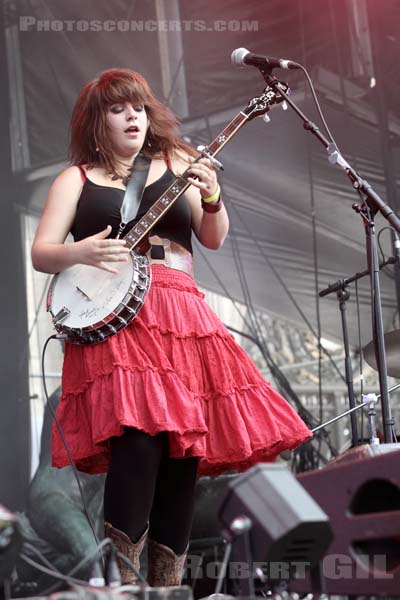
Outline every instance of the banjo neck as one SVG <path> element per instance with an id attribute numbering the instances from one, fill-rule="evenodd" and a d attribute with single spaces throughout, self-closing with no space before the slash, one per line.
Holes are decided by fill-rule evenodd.
<path id="1" fill-rule="evenodd" d="M 190 175 L 188 167 L 184 173 L 178 176 L 168 188 L 138 222 L 123 236 L 129 249 L 133 249 L 138 246 L 147 236 L 153 227 L 182 195 L 188 188 L 191 184 L 187 180 Z M 238 113 L 223 130 L 205 149 L 208 155 L 212 157 L 216 156 L 228 142 L 239 130 L 250 117 L 252 113 L 247 114 L 246 109 Z M 196 163 L 202 156 L 201 153 L 195 160 Z"/>
<path id="2" fill-rule="evenodd" d="M 145 239 L 154 225 L 158 222 L 171 207 L 182 195 L 187 189 L 191 185 L 188 181 L 190 167 L 188 167 L 182 175 L 178 176 L 168 188 L 145 214 L 124 236 L 126 242 L 129 249 L 132 250 L 140 245 Z M 281 103 L 284 99 L 281 94 L 268 84 L 260 96 L 252 98 L 245 109 L 239 112 L 217 136 L 204 150 L 208 156 L 212 158 L 218 154 L 247 121 L 264 114 L 270 109 L 271 105 Z M 289 88 L 284 82 L 280 82 L 280 86 L 282 90 L 289 92 Z M 195 160 L 195 163 L 199 161 L 203 154 L 199 154 Z"/>

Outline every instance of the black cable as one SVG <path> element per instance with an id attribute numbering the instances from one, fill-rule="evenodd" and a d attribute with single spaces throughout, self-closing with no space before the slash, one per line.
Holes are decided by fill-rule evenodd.
<path id="1" fill-rule="evenodd" d="M 291 387 L 289 382 L 272 358 L 266 344 L 258 322 L 257 316 L 253 306 L 241 257 L 239 245 L 234 230 L 231 230 L 232 253 L 241 285 L 243 296 L 249 309 L 248 313 L 250 320 L 250 325 L 243 319 L 249 329 L 259 341 L 263 356 L 280 391 L 289 396 L 296 407 L 299 413 L 310 428 L 314 427 L 310 420 L 311 414 L 306 411 L 299 399 Z M 300 308 L 273 266 L 262 251 L 261 253 L 299 310 Z M 330 355 L 326 350 L 327 355 L 338 371 L 339 375 L 344 379 Z M 252 232 L 249 232 L 251 237 L 259 249 L 259 245 Z M 208 130 L 211 138 L 212 133 L 208 119 L 206 121 Z M 321 436 L 329 437 L 329 433 L 322 431 Z M 234 208 L 243 224 L 243 220 L 238 210 Z M 331 445 L 327 442 L 331 449 L 332 453 L 336 452 Z M 320 349 L 320 336 L 317 337 Z M 218 281 L 222 284 L 220 278 L 216 277 Z M 244 223 L 247 230 L 248 230 L 247 224 Z M 212 271 L 216 276 L 214 268 Z M 210 267 L 208 260 L 207 265 Z M 223 289 L 227 289 L 222 285 Z M 229 294 L 225 294 L 231 298 Z"/>
<path id="2" fill-rule="evenodd" d="M 307 153 L 310 182 L 312 227 L 313 237 L 314 270 L 315 282 L 316 304 L 316 309 L 318 344 L 318 379 L 319 411 L 320 421 L 323 422 L 322 374 L 322 351 L 321 340 L 322 334 L 320 308 L 320 301 L 319 292 L 317 240 L 316 233 L 316 218 L 315 203 L 313 179 L 312 156 L 309 143 L 307 143 Z M 337 147 L 336 142 L 329 128 L 325 119 L 315 92 L 314 86 L 307 70 L 300 64 L 302 70 L 305 75 L 315 104 L 326 132 L 332 143 Z M 304 22 L 303 5 L 301 0 L 298 5 L 299 9 L 302 53 L 302 60 L 306 65 L 306 47 L 304 35 Z"/>
<path id="3" fill-rule="evenodd" d="M 75 573 L 81 569 L 85 564 L 91 562 L 95 558 L 96 554 L 101 553 L 103 548 L 110 545 L 111 541 L 109 538 L 105 538 L 100 542 L 92 552 L 87 555 L 68 572 L 64 577 L 71 577 Z M 57 582 L 42 592 L 41 591 L 41 596 L 47 596 L 58 588 L 61 582 Z M 48 573 L 56 578 L 57 578 L 57 573 Z M 26 544 L 27 548 L 31 544 Z M 89 582 L 84 582 L 85 586 Z M 42 559 L 46 559 L 45 558 L 42 554 Z"/>
<path id="4" fill-rule="evenodd" d="M 380 242 L 380 238 L 383 232 L 387 230 L 392 231 L 392 227 L 386 226 L 379 230 L 377 237 L 377 242 L 383 261 L 387 260 L 386 259 L 385 255 Z M 390 278 L 395 281 L 395 275 L 389 271 L 386 267 L 382 267 L 382 271 Z M 397 438 L 395 430 L 394 425 L 391 426 L 392 434 L 393 442 L 397 442 Z M 393 327 L 395 327 L 394 319 L 399 309 L 396 309 L 392 318 Z"/>
<path id="5" fill-rule="evenodd" d="M 329 0 L 329 6 L 335 47 L 337 56 L 340 78 L 340 83 L 343 102 L 343 105 L 349 114 L 347 99 L 343 79 L 343 64 L 339 48 L 337 31 L 335 19 L 335 12 L 334 12 L 332 0 Z M 337 148 L 339 149 L 327 126 L 320 109 L 318 101 L 314 92 L 314 88 L 311 80 L 305 68 L 300 65 L 302 70 L 305 74 L 309 83 L 314 99 L 328 135 Z M 376 313 L 378 309 L 375 302 L 375 296 L 372 299 L 372 312 L 374 325 L 373 326 L 375 329 Z M 378 245 L 384 259 L 384 254 L 380 245 L 379 240 L 380 232 L 378 236 Z M 362 201 L 364 205 L 365 203 L 363 196 L 359 190 L 357 191 Z M 394 425 L 391 426 L 393 438 L 395 438 Z M 385 274 L 394 279 L 395 277 L 388 272 Z M 367 209 L 369 220 L 371 220 L 368 207 Z M 385 229 L 390 229 L 390 227 L 385 227 L 382 231 Z"/>
<path id="6" fill-rule="evenodd" d="M 89 514 L 78 473 L 59 421 L 49 398 L 46 384 L 44 359 L 48 343 L 53 339 L 63 339 L 64 336 L 56 334 L 49 337 L 44 344 L 42 355 L 42 374 L 43 384 L 46 400 L 48 404 L 59 432 L 75 477 L 79 490 L 86 518 L 90 526 L 96 542 L 96 548 L 92 553 L 85 557 L 71 570 L 67 576 L 62 576 L 57 572 L 58 578 L 68 581 L 67 578 L 81 568 L 87 562 L 93 559 L 97 553 L 101 551 L 103 547 L 111 543 L 111 539 L 107 538 L 99 542 L 92 522 Z M 128 565 L 144 584 L 147 583 L 143 576 L 135 567 L 129 559 L 120 553 L 117 555 Z M 41 570 L 46 573 L 56 577 L 55 572 L 44 570 L 44 566 Z M 42 595 L 47 595 L 54 590 L 54 586 L 45 591 Z M 41 555 L 42 559 L 48 562 L 46 558 L 35 548 L 35 553 Z M 27 547 L 31 549 L 34 547 L 27 543 Z M 73 583 L 81 583 L 79 580 L 71 581 Z M 100 554 L 101 559 L 104 563 L 104 557 Z M 27 562 L 26 558 L 30 558 L 25 556 L 24 560 Z M 87 581 L 83 583 L 87 586 Z"/>
<path id="7" fill-rule="evenodd" d="M 239 244 L 234 229 L 231 232 L 230 238 L 234 260 L 238 274 L 245 305 L 248 307 L 248 315 L 250 319 L 250 328 L 249 328 L 253 335 L 258 341 L 263 354 L 264 346 L 264 338 L 259 326 L 259 323 L 252 309 L 252 305 L 251 296 L 245 273 L 245 272 L 240 252 Z"/>
<path id="8" fill-rule="evenodd" d="M 336 142 L 328 126 L 319 103 L 312 81 L 306 68 L 301 64 L 298 65 L 306 77 L 313 99 L 320 117 L 321 121 L 330 140 L 335 146 L 337 146 Z M 304 35 L 304 14 L 303 12 L 304 4 L 302 0 L 299 0 L 298 4 L 299 12 L 299 29 L 301 33 L 302 61 L 305 65 L 307 63 L 306 56 L 306 47 Z"/>
<path id="9" fill-rule="evenodd" d="M 337 144 L 328 127 L 327 123 L 325 119 L 316 94 L 315 89 L 310 76 L 307 70 L 304 66 L 300 64 L 299 66 L 302 71 L 305 75 L 311 91 L 312 96 L 316 106 L 318 112 L 327 134 L 331 142 L 338 148 Z"/>
<path id="10" fill-rule="evenodd" d="M 264 354 L 264 349 L 259 339 L 252 335 L 239 330 L 229 325 L 225 324 L 226 328 L 235 333 L 250 340 L 256 344 L 261 354 L 266 361 Z M 314 419 L 313 415 L 301 404 L 301 410 L 305 417 L 305 418 L 302 417 L 304 421 L 311 424 L 314 423 L 313 427 L 318 425 Z"/>
<path id="11" fill-rule="evenodd" d="M 235 263 L 237 267 L 238 275 L 242 282 L 243 278 L 243 266 L 240 260 L 238 263 L 237 254 L 238 244 L 234 242 L 238 240 L 233 240 L 232 235 L 233 235 L 232 230 L 230 237 L 232 244 L 232 248 L 233 258 Z M 227 296 L 231 301 L 234 304 L 235 308 L 241 317 L 244 323 L 251 332 L 253 330 L 252 317 L 253 316 L 249 315 L 250 323 L 247 320 L 242 314 L 240 310 L 230 295 L 220 279 L 218 277 L 217 279 L 222 286 Z M 213 134 L 212 129 L 210 123 L 209 116 L 208 114 L 204 116 L 205 120 L 208 138 L 211 139 L 213 138 Z M 254 331 L 254 336 L 258 341 L 258 346 L 260 349 L 261 343 L 259 337 Z M 224 194 L 224 186 L 221 181 L 221 190 L 223 196 Z M 217 278 L 215 270 L 212 270 L 213 273 Z M 203 258 L 205 258 L 204 252 L 202 252 Z M 210 267 L 208 260 L 206 260 L 209 267 Z M 245 296 L 248 297 L 249 293 Z"/>
<path id="12" fill-rule="evenodd" d="M 252 239 L 255 245 L 262 256 L 296 309 L 307 326 L 308 327 L 320 346 L 320 338 L 314 329 L 292 294 L 275 267 L 265 253 L 259 242 L 254 235 L 240 213 L 236 208 L 232 202 L 228 204 L 234 208 L 239 219 L 246 230 L 250 239 Z M 326 355 L 339 376 L 345 384 L 346 382 L 345 378 L 339 368 L 327 349 L 322 346 L 321 348 L 322 352 Z M 321 112 L 323 122 L 325 122 L 313 87 L 312 82 L 307 73 L 307 75 L 311 88 L 312 93 L 315 99 L 317 106 Z M 209 121 L 208 114 L 205 117 L 208 134 L 210 139 L 212 138 L 212 130 Z M 222 193 L 225 187 L 221 184 Z M 334 142 L 333 137 L 332 140 Z"/>
<path id="13" fill-rule="evenodd" d="M 280 387 L 279 379 L 277 376 L 277 365 L 272 361 L 272 357 L 267 349 L 265 339 L 252 303 L 251 296 L 243 264 L 241 257 L 239 244 L 234 230 L 232 229 L 230 237 L 233 255 L 234 260 L 238 274 L 244 300 L 245 304 L 248 309 L 248 315 L 250 319 L 250 325 L 249 329 L 257 341 L 257 344 L 276 384 Z"/>
<path id="14" fill-rule="evenodd" d="M 259 342 L 259 346 L 270 370 L 272 376 L 279 387 L 280 387 L 280 381 L 278 373 L 278 368 L 276 364 L 273 360 L 266 346 L 265 338 L 261 330 L 260 325 L 252 301 L 251 296 L 240 253 L 239 245 L 233 229 L 230 237 L 232 244 L 234 259 L 238 273 L 242 291 L 246 306 L 248 307 L 248 314 L 250 318 L 251 324 L 250 330 Z"/>
<path id="15" fill-rule="evenodd" d="M 337 58 L 340 75 L 340 81 L 343 104 L 346 111 L 347 105 L 347 100 L 343 80 L 343 71 L 341 58 L 337 42 L 336 28 L 333 14 L 332 13 L 332 2 L 330 0 L 329 4 L 331 21 L 334 34 L 334 39 Z M 323 121 L 326 130 L 332 142 L 338 147 L 326 123 L 319 105 L 312 82 L 306 70 L 307 69 L 302 69 L 306 76 L 315 102 L 322 121 Z M 313 188 L 311 188 L 312 196 L 312 215 L 313 237 L 313 243 L 316 278 L 317 276 L 317 269 L 318 265 L 316 259 L 317 253 L 315 231 L 315 206 L 313 196 Z M 317 300 L 317 323 L 319 336 L 321 332 L 320 327 L 320 319 L 319 303 Z M 309 161 L 311 183 L 312 181 L 312 166 L 309 146 L 307 145 Z M 320 420 L 323 421 L 323 415 L 322 396 L 320 396 Z M 319 382 L 321 382 L 321 362 L 319 361 Z M 317 283 L 318 279 L 317 278 L 316 283 L 317 298 L 319 298 Z M 321 347 L 319 343 L 319 359 L 321 358 Z"/>
<path id="16" fill-rule="evenodd" d="M 288 396 L 296 407 L 300 416 L 310 428 L 313 428 L 314 418 L 303 405 L 287 379 L 273 359 L 271 354 L 268 349 L 263 333 L 261 331 L 248 287 L 246 277 L 240 255 L 240 249 L 236 240 L 234 231 L 232 231 L 234 256 L 243 292 L 249 311 L 253 328 L 253 333 L 259 341 L 262 354 L 280 391 L 283 395 Z M 306 445 L 306 449 L 302 451 L 302 454 L 309 455 L 308 460 L 303 460 L 302 464 L 305 469 L 310 467 L 314 468 L 320 464 L 315 460 L 312 444 Z M 323 437 L 329 438 L 329 433 L 321 430 L 322 434 L 318 436 L 320 449 Z M 332 455 L 338 454 L 329 441 L 326 441 Z M 296 460 L 293 464 L 299 464 Z"/>
<path id="17" fill-rule="evenodd" d="M 356 299 L 357 320 L 358 336 L 359 362 L 360 378 L 360 394 L 362 399 L 364 392 L 364 385 L 363 362 L 363 358 L 361 336 L 361 325 L 360 308 L 359 293 L 358 284 L 358 280 L 355 281 Z M 364 439 L 364 410 L 361 410 L 360 423 L 360 438 L 362 442 Z"/>
<path id="18" fill-rule="evenodd" d="M 387 230 L 392 231 L 392 227 L 386 226 L 379 230 L 377 237 L 377 241 L 378 245 L 382 258 L 383 261 L 387 260 L 386 259 L 384 252 L 381 245 L 380 239 L 383 232 Z M 385 266 L 386 267 L 382 267 L 382 271 L 391 279 L 394 280 L 395 278 L 394 274 L 392 273 L 390 269 Z"/>
<path id="19" fill-rule="evenodd" d="M 318 353 L 318 387 L 319 409 L 319 418 L 321 423 L 323 420 L 323 408 L 322 385 L 322 359 L 321 340 L 322 336 L 321 317 L 320 307 L 319 284 L 319 279 L 318 275 L 319 271 L 318 258 L 317 232 L 316 221 L 316 207 L 315 202 L 313 169 L 312 156 L 310 148 L 310 141 L 308 137 L 306 142 L 307 154 L 307 160 L 310 185 L 310 200 L 311 218 L 312 238 L 313 254 L 314 276 L 315 302 L 317 329 Z"/>
<path id="20" fill-rule="evenodd" d="M 378 303 L 377 304 L 376 294 L 372 292 L 372 306 L 371 308 L 373 324 L 372 326 L 373 336 L 374 340 L 377 330 L 377 324 L 380 307 Z M 373 216 L 371 215 L 371 211 L 368 205 L 366 205 L 365 209 L 368 221 L 368 226 L 372 225 L 374 228 Z M 396 440 L 396 436 L 394 427 L 394 423 L 390 426 L 391 440 L 389 441 L 393 442 Z M 382 423 L 385 428 L 385 416 L 382 410 Z M 378 372 L 381 367 L 379 364 Z"/>
<path id="21" fill-rule="evenodd" d="M 74 578 L 67 575 L 64 575 L 58 571 L 54 571 L 38 563 L 22 552 L 19 554 L 19 558 L 24 562 L 35 568 L 39 571 L 43 573 L 66 582 L 73 586 L 75 584 L 88 586 L 88 582 Z"/>
<path id="22" fill-rule="evenodd" d="M 237 216 L 247 232 L 250 239 L 252 239 L 260 253 L 279 282 L 300 315 L 319 344 L 318 334 L 313 327 L 291 292 L 283 280 L 278 271 L 264 251 L 258 240 L 257 240 L 239 211 L 232 202 L 230 205 L 235 211 Z M 327 349 L 322 346 L 322 350 L 327 357 L 335 370 L 344 383 L 346 383 L 345 377 L 344 377 L 336 363 Z"/>
<path id="23" fill-rule="evenodd" d="M 52 414 L 67 454 L 75 478 L 77 483 L 82 501 L 84 512 L 93 534 L 95 540 L 98 548 L 100 544 L 98 539 L 91 519 L 88 510 L 81 485 L 80 479 L 65 437 L 55 411 L 52 405 L 48 395 L 45 373 L 45 364 L 44 362 L 46 349 L 49 342 L 53 339 L 64 339 L 64 336 L 58 334 L 54 334 L 47 339 L 44 345 L 42 353 L 42 379 L 46 400 Z"/>
<path id="24" fill-rule="evenodd" d="M 249 330 L 252 331 L 252 327 L 243 315 L 236 303 L 216 271 L 207 258 L 200 246 L 199 247 L 199 251 L 208 267 L 226 296 L 232 303 L 238 313 Z M 257 336 L 253 336 L 252 338 L 259 348 L 261 353 L 266 361 L 267 365 L 271 372 L 271 376 L 274 368 L 275 362 L 272 366 L 270 359 L 266 360 L 266 352 L 265 345 L 259 340 Z M 307 412 L 307 417 L 303 420 L 310 419 L 311 427 L 317 426 L 318 424 L 304 406 L 300 403 L 299 409 Z M 245 337 L 250 337 L 237 330 L 235 332 L 242 335 Z M 285 377 L 283 373 L 281 377 Z M 231 326 L 230 329 L 234 330 Z"/>
<path id="25" fill-rule="evenodd" d="M 290 398 L 297 409 L 300 416 L 311 429 L 318 424 L 312 414 L 305 408 L 291 388 L 290 384 L 284 375 L 275 364 L 264 342 L 261 343 L 256 336 L 252 338 L 259 348 L 261 353 L 265 360 L 273 378 L 277 381 L 277 385 L 284 395 Z M 307 470 L 307 468 L 317 468 L 320 463 L 313 458 L 301 461 L 296 458 L 300 455 L 303 456 L 311 451 L 307 448 L 308 444 L 304 444 L 294 451 L 294 463 L 301 466 L 298 470 Z M 224 291 L 225 295 L 229 298 L 240 315 L 251 331 L 248 324 L 239 310 L 234 301 L 213 267 L 203 253 L 204 260 Z M 329 439 L 330 433 L 324 430 L 320 430 L 313 438 L 315 440 L 320 439 L 320 445 L 324 440 L 332 456 L 337 456 L 338 452 L 332 445 Z M 237 330 L 235 332 L 241 334 L 245 337 L 251 337 Z M 326 459 L 319 453 L 322 460 L 326 463 Z M 231 326 L 230 330 L 234 330 Z"/>
<path id="26" fill-rule="evenodd" d="M 316 218 L 314 196 L 313 176 L 312 165 L 312 155 L 310 149 L 309 143 L 307 143 L 307 151 L 310 181 L 311 195 L 312 222 L 313 240 L 314 267 L 316 299 L 316 308 L 318 343 L 318 375 L 319 389 L 318 387 L 320 410 L 320 421 L 323 422 L 322 376 L 322 357 L 321 334 L 320 301 L 319 292 L 317 248 L 316 229 Z M 332 143 L 337 147 L 336 142 L 329 128 L 325 119 L 315 92 L 313 83 L 306 69 L 300 64 L 301 69 L 305 75 L 315 104 L 326 132 Z M 303 3 L 299 0 L 300 27 L 301 35 L 302 57 L 302 62 L 306 65 L 306 47 L 304 35 L 304 22 Z M 306 88 L 304 94 L 306 95 Z"/>
<path id="27" fill-rule="evenodd" d="M 60 573 L 59 569 L 48 560 L 43 553 L 39 550 L 32 544 L 28 542 L 24 542 L 22 550 L 25 548 L 38 556 L 47 567 L 55 572 L 56 572 Z"/>

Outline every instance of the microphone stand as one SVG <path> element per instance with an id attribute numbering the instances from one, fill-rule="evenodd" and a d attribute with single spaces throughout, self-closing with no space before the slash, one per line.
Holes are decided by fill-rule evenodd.
<path id="1" fill-rule="evenodd" d="M 346 311 L 346 303 L 350 297 L 350 293 L 347 288 L 351 283 L 360 279 L 369 274 L 369 269 L 348 278 L 339 280 L 318 293 L 319 297 L 323 297 L 335 292 L 338 300 L 341 313 L 343 339 L 345 355 L 345 375 L 348 392 L 350 410 L 356 408 L 354 393 L 352 367 L 348 334 Z M 355 412 L 353 410 L 348 413 L 350 416 L 352 439 L 352 447 L 357 446 L 359 442 L 357 430 L 357 424 Z M 389 264 L 393 264 L 397 263 L 396 258 L 392 257 L 378 265 L 380 269 Z"/>
<path id="2" fill-rule="evenodd" d="M 351 409 L 355 407 L 355 400 L 353 382 L 352 364 L 351 360 L 350 347 L 348 335 L 347 319 L 346 314 L 346 303 L 350 297 L 350 291 L 344 286 L 337 291 L 336 295 L 339 302 L 339 306 L 341 315 L 343 339 L 345 354 L 345 375 L 348 392 L 349 404 Z M 352 443 L 353 447 L 358 446 L 358 437 L 356 415 L 352 412 L 350 415 L 351 430 L 352 436 Z"/>
<path id="3" fill-rule="evenodd" d="M 372 317 L 372 335 L 374 343 L 378 369 L 382 411 L 384 442 L 389 443 L 394 440 L 394 420 L 391 413 L 388 390 L 382 311 L 379 278 L 379 264 L 374 219 L 375 214 L 379 211 L 389 222 L 396 231 L 400 233 L 400 221 L 388 204 L 385 203 L 366 180 L 361 178 L 340 153 L 336 145 L 332 143 L 322 134 L 317 125 L 308 118 L 291 99 L 285 91 L 287 85 L 272 75 L 272 69 L 261 65 L 259 69 L 264 79 L 277 93 L 281 95 L 301 119 L 306 130 L 311 132 L 322 144 L 328 152 L 328 161 L 332 164 L 337 164 L 345 171 L 351 182 L 353 187 L 363 198 L 363 205 L 353 205 L 353 209 L 361 214 L 365 226 L 367 257 L 371 283 Z"/>

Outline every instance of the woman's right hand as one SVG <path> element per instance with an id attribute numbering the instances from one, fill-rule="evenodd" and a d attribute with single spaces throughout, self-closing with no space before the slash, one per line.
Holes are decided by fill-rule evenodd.
<path id="1" fill-rule="evenodd" d="M 96 234 L 74 243 L 75 262 L 96 267 L 112 273 L 118 273 L 117 269 L 107 263 L 112 263 L 125 262 L 129 260 L 128 256 L 130 251 L 126 244 L 125 240 L 119 239 L 107 239 L 111 232 L 112 228 L 109 224 L 104 230 Z"/>
<path id="2" fill-rule="evenodd" d="M 56 179 L 50 189 L 32 247 L 32 262 L 35 269 L 45 273 L 55 274 L 77 264 L 84 264 L 96 267 L 112 273 L 118 273 L 117 268 L 113 268 L 113 263 L 120 263 L 128 260 L 129 251 L 124 240 L 108 239 L 112 229 L 109 225 L 103 231 L 76 242 L 66 242 L 67 237 L 73 225 L 83 185 L 80 171 L 75 165 L 63 171 Z"/>

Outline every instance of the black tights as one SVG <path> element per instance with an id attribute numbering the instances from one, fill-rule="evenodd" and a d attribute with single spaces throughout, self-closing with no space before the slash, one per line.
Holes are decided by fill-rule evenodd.
<path id="1" fill-rule="evenodd" d="M 194 457 L 183 459 L 173 459 L 168 456 L 168 443 L 167 432 L 152 436 L 132 428 L 127 428 L 123 436 L 111 438 L 111 461 L 105 484 L 104 507 L 104 519 L 128 535 L 135 542 L 140 538 L 149 521 L 149 537 L 154 540 L 169 547 L 179 556 L 185 551 L 189 538 L 193 515 L 195 487 L 198 459 Z"/>

